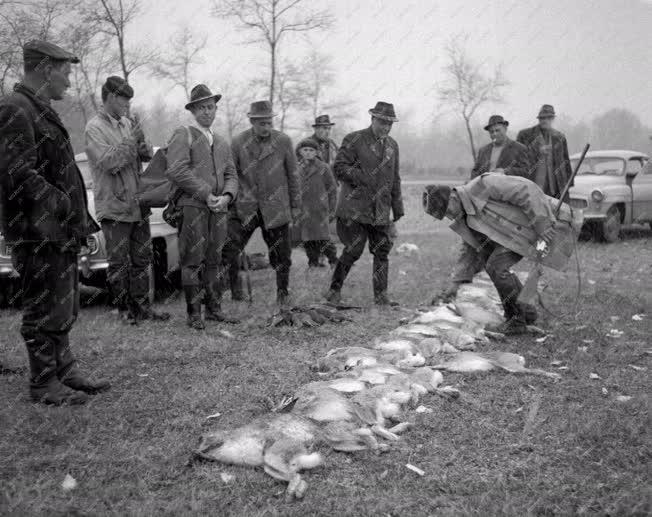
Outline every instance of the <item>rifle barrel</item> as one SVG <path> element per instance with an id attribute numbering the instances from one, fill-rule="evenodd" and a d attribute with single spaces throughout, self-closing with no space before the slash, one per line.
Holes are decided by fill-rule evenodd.
<path id="1" fill-rule="evenodd" d="M 584 148 L 580 157 L 569 179 L 561 193 L 559 198 L 559 202 L 556 207 L 554 213 L 556 217 L 558 217 L 561 207 L 564 198 L 568 192 L 572 183 L 573 183 L 575 177 L 578 172 L 581 165 L 590 147 L 590 143 L 587 143 Z"/>

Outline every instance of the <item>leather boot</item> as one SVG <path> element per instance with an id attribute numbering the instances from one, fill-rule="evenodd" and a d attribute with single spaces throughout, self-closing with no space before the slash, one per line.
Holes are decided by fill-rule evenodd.
<path id="1" fill-rule="evenodd" d="M 70 388 L 90 394 L 96 394 L 110 389 L 110 382 L 105 379 L 99 379 L 91 380 L 83 376 L 77 367 L 77 363 L 71 351 L 69 343 L 69 337 L 67 333 L 58 335 L 55 339 L 55 344 L 57 368 L 57 376 L 62 384 Z"/>
<path id="2" fill-rule="evenodd" d="M 204 330 L 205 326 L 202 320 L 201 313 L 201 289 L 197 286 L 184 286 L 184 290 L 187 307 L 187 323 L 189 327 L 198 330 Z"/>
<path id="3" fill-rule="evenodd" d="M 386 291 L 382 291 L 384 292 L 379 292 L 374 294 L 374 300 L 376 305 L 386 306 L 390 306 L 395 307 L 401 305 L 397 301 L 390 299 Z"/>
<path id="4" fill-rule="evenodd" d="M 330 290 L 338 292 L 340 291 L 347 276 L 350 271 L 351 266 L 344 263 L 341 260 L 336 263 L 331 282 Z"/>
<path id="5" fill-rule="evenodd" d="M 57 366 L 55 345 L 53 340 L 40 336 L 26 338 L 25 341 L 28 353 L 30 368 L 30 396 L 32 400 L 46 404 L 57 405 L 69 404 L 74 405 L 83 404 L 89 399 L 85 393 L 70 388 L 62 384 L 57 376 Z"/>
<path id="6" fill-rule="evenodd" d="M 239 319 L 226 316 L 222 311 L 221 304 L 221 293 L 219 289 L 218 282 L 205 285 L 205 294 L 204 298 L 205 310 L 205 320 L 210 321 L 217 321 L 232 324 L 240 323 Z"/>

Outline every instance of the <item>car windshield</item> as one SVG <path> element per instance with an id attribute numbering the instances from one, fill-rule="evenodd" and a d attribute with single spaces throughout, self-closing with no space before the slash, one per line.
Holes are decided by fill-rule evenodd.
<path id="1" fill-rule="evenodd" d="M 86 160 L 82 161 L 77 161 L 77 164 L 81 172 L 86 188 L 87 189 L 93 189 L 93 180 L 92 175 L 90 169 L 89 162 Z"/>
<path id="2" fill-rule="evenodd" d="M 577 174 L 580 175 L 608 175 L 619 176 L 623 174 L 625 167 L 625 160 L 618 157 L 586 157 L 583 162 Z M 574 170 L 579 159 L 575 158 L 571 160 L 571 165 Z"/>

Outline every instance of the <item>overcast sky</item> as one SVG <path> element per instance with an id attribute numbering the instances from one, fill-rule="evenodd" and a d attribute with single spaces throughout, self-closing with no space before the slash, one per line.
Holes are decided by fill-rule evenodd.
<path id="1" fill-rule="evenodd" d="M 558 113 L 586 121 L 612 107 L 625 107 L 637 113 L 646 124 L 652 125 L 652 69 L 650 55 L 652 48 L 652 3 L 634 0 L 508 0 L 487 2 L 482 0 L 321 0 L 320 5 L 332 6 L 337 24 L 326 33 L 315 33 L 312 37 L 323 51 L 333 56 L 340 92 L 355 101 L 355 118 L 362 124 L 368 121 L 367 110 L 378 100 L 394 102 L 399 116 L 417 126 L 428 122 L 441 107 L 435 89 L 444 64 L 443 45 L 452 34 L 467 32 L 471 35 L 469 52 L 490 66 L 501 61 L 511 84 L 507 90 L 505 104 L 485 107 L 479 117 L 482 121 L 492 112 L 501 113 L 516 126 L 533 123 L 541 103 L 553 103 Z M 243 44 L 249 36 L 232 22 L 210 17 L 211 0 L 143 0 L 145 12 L 131 38 L 164 51 L 171 34 L 184 23 L 209 37 L 204 64 L 195 68 L 194 76 L 219 91 L 221 82 L 228 78 L 267 77 L 267 55 L 263 46 Z M 132 81 L 138 91 L 164 95 L 172 103 L 183 103 L 184 96 L 180 89 L 172 90 L 136 71 Z M 306 51 L 299 38 L 283 41 L 285 55 L 293 60 Z"/>

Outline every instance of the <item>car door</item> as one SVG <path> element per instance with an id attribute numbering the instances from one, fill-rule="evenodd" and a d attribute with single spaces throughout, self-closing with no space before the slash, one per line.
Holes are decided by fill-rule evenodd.
<path id="1" fill-rule="evenodd" d="M 652 161 L 641 158 L 633 158 L 628 161 L 628 170 L 640 170 L 634 178 L 632 183 L 633 197 L 633 222 L 641 222 L 652 221 Z"/>

